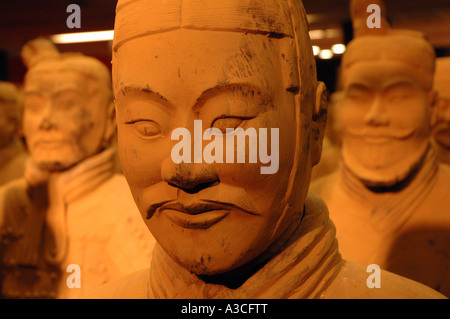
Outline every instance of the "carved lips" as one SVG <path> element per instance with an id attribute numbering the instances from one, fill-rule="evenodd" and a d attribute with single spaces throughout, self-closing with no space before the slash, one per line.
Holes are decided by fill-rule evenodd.
<path id="1" fill-rule="evenodd" d="M 223 219 L 233 210 L 239 210 L 252 215 L 257 215 L 257 214 L 243 209 L 233 204 L 206 200 L 198 201 L 187 204 L 178 201 L 172 202 L 167 202 L 163 204 L 157 209 L 160 214 L 165 214 L 166 217 L 179 226 L 184 228 L 199 229 L 206 229 L 221 221 Z"/>
<path id="2" fill-rule="evenodd" d="M 159 213 L 165 213 L 168 218 L 173 222 L 183 228 L 206 229 L 219 222 L 229 214 L 230 208 L 223 205 L 219 205 L 210 203 L 206 203 L 200 202 L 187 205 L 177 202 L 173 203 L 169 203 L 164 205 L 159 208 Z"/>
<path id="3" fill-rule="evenodd" d="M 366 142 L 374 144 L 382 144 L 389 143 L 393 140 L 404 140 L 410 138 L 414 134 L 415 130 L 413 129 L 391 130 L 382 129 L 378 130 L 374 129 L 364 129 L 359 131 L 355 130 L 350 130 L 349 128 L 348 133 L 349 135 L 358 138 L 364 139 Z"/>

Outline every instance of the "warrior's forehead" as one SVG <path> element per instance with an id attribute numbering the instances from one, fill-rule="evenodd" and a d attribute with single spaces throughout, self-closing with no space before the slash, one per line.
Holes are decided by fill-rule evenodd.
<path id="1" fill-rule="evenodd" d="M 118 49 L 124 42 L 139 37 L 157 33 L 165 32 L 181 28 L 203 30 L 231 31 L 274 35 L 278 37 L 294 37 L 294 32 L 291 17 L 291 0 L 172 0 L 119 0 L 116 10 L 114 50 Z"/>

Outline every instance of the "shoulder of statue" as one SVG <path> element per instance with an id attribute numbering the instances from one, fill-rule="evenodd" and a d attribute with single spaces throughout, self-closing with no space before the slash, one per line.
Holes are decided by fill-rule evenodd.
<path id="1" fill-rule="evenodd" d="M 371 266 L 348 261 L 344 261 L 343 265 L 340 272 L 335 278 L 323 295 L 324 299 L 447 299 L 442 294 L 420 283 L 390 272 L 381 269 L 377 270 Z M 373 282 L 376 275 L 380 276 L 375 279 L 379 280 L 379 287 L 369 287 L 368 281 Z"/>

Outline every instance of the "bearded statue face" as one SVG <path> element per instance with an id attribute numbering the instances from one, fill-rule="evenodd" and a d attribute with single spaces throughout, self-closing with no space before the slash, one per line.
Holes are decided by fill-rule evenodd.
<path id="1" fill-rule="evenodd" d="M 413 75 L 414 70 L 403 62 L 385 60 L 381 61 L 359 62 L 346 69 L 344 90 L 337 114 L 337 119 L 343 131 L 342 156 L 345 165 L 368 186 L 391 186 L 405 179 L 410 173 L 421 161 L 429 146 L 430 122 L 433 99 L 432 91 L 422 88 Z"/>
<path id="2" fill-rule="evenodd" d="M 435 53 L 433 48 L 420 33 L 406 30 L 391 30 L 387 27 L 376 34 L 366 27 L 363 33 L 350 42 L 342 61 L 341 85 L 342 90 L 335 114 L 342 134 L 342 157 L 345 167 L 349 170 L 368 187 L 391 187 L 404 180 L 420 166 L 428 150 L 434 106 L 435 96 L 433 89 L 433 76 L 435 64 Z"/>

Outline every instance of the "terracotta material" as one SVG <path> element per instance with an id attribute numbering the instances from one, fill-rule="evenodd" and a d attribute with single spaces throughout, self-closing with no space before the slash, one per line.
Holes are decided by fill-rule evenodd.
<path id="1" fill-rule="evenodd" d="M 60 54 L 50 42 L 44 39 L 37 39 L 26 44 L 23 49 L 24 62 L 29 68 L 25 78 L 24 132 L 30 154 L 24 178 L 13 181 L 0 190 L 0 243 L 1 295 L 7 298 L 74 298 L 88 292 L 93 288 L 126 274 L 140 269 L 148 265 L 154 240 L 145 228 L 124 177 L 114 173 L 114 149 L 110 146 L 115 129 L 115 121 L 109 72 L 104 65 L 95 59 L 78 54 Z M 69 276 L 73 275 L 70 265 L 77 265 L 80 269 L 80 287 L 72 288 L 67 284 Z M 70 279 L 71 284 L 76 283 L 76 279 Z"/>
<path id="2" fill-rule="evenodd" d="M 434 83 L 435 90 L 438 92 L 438 97 L 436 114 L 436 119 L 433 128 L 433 146 L 435 147 L 439 161 L 446 164 L 450 164 L 450 57 L 436 59 L 436 69 Z"/>
<path id="3" fill-rule="evenodd" d="M 385 287 L 376 291 L 366 286 L 367 273 L 364 266 L 343 261 L 339 255 L 334 227 L 329 218 L 326 206 L 319 198 L 308 194 L 312 166 L 319 162 L 326 117 L 326 88 L 316 81 L 316 72 L 305 12 L 300 1 L 235 0 L 217 1 L 188 0 L 184 1 L 118 1 L 113 52 L 113 81 L 116 99 L 119 148 L 124 173 L 146 224 L 157 240 L 150 268 L 103 287 L 91 296 L 113 298 L 310 298 L 443 297 L 430 288 L 383 271 Z M 175 163 L 170 154 L 175 143 L 170 133 L 181 126 L 192 131 L 196 118 L 215 128 L 279 128 L 279 171 L 272 175 L 261 175 L 259 164 L 211 163 Z"/>
<path id="4" fill-rule="evenodd" d="M 0 186 L 12 180 L 23 176 L 25 165 L 28 155 L 21 139 L 21 123 L 22 119 L 21 98 L 19 90 L 16 86 L 11 83 L 5 82 L 0 82 Z"/>
<path id="5" fill-rule="evenodd" d="M 329 96 L 327 123 L 323 144 L 323 149 L 320 162 L 315 166 L 313 167 L 311 179 L 312 181 L 335 172 L 338 169 L 339 165 L 341 150 L 341 129 L 335 119 L 336 107 L 342 92 L 338 91 Z"/>
<path id="6" fill-rule="evenodd" d="M 359 36 L 351 42 L 343 58 L 342 80 L 343 96 L 337 108 L 336 119 L 342 128 L 342 160 L 338 172 L 313 182 L 312 190 L 322 196 L 329 208 L 331 218 L 336 225 L 338 239 L 343 257 L 353 261 L 369 264 L 377 264 L 385 269 L 423 283 L 449 296 L 450 292 L 450 213 L 450 170 L 448 166 L 439 165 L 430 143 L 431 125 L 436 107 L 436 96 L 433 86 L 435 57 L 434 50 L 421 34 L 413 31 L 391 29 L 387 26 L 383 31 L 378 30 L 373 36 L 369 30 L 356 32 Z"/>

